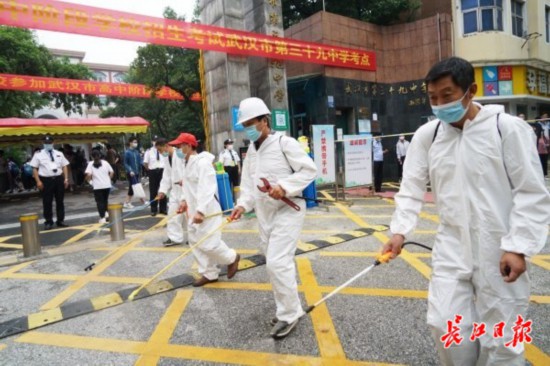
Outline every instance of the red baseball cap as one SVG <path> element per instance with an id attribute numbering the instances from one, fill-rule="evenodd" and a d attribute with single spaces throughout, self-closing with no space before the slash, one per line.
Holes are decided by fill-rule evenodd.
<path id="1" fill-rule="evenodd" d="M 171 145 L 189 144 L 190 146 L 197 147 L 198 143 L 195 136 L 191 134 L 187 133 L 182 133 L 174 140 L 169 142 L 168 144 Z"/>

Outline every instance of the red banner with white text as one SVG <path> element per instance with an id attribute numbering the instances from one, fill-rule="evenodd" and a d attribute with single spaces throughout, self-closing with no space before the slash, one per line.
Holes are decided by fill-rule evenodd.
<path id="1" fill-rule="evenodd" d="M 225 28 L 146 16 L 100 8 L 50 0 L 0 0 L 0 24 L 20 27 L 127 40 L 178 47 L 217 51 L 233 54 L 320 64 L 339 67 L 361 69 L 371 71 L 376 71 L 376 61 L 374 52 L 264 35 Z"/>
<path id="2" fill-rule="evenodd" d="M 144 85 L 138 84 L 113 83 L 82 80 L 16 75 L 10 74 L 0 74 L 0 89 L 9 90 L 60 93 L 102 95 L 138 98 L 152 98 L 152 91 Z M 183 96 L 169 87 L 164 87 L 156 92 L 156 97 L 160 99 L 183 100 Z M 190 99 L 198 102 L 202 101 L 200 93 L 194 93 Z"/>

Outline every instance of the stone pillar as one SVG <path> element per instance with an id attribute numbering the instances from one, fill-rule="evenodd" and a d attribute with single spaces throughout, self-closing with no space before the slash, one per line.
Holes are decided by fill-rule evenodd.
<path id="1" fill-rule="evenodd" d="M 206 87 L 205 96 L 207 104 L 211 144 L 211 152 L 216 154 L 223 149 L 223 141 L 228 138 L 236 139 L 236 146 L 243 146 L 242 139 L 244 135 L 240 132 L 236 135 L 232 127 L 232 106 L 238 106 L 242 99 L 250 96 L 250 86 L 248 57 L 229 55 L 221 52 L 203 51 Z M 244 26 L 243 5 L 247 0 L 200 0 L 199 4 L 201 24 L 211 25 L 240 30 L 245 30 Z"/>
<path id="2" fill-rule="evenodd" d="M 285 66 L 284 62 L 279 60 L 251 57 L 249 59 L 251 96 L 255 96 L 264 100 L 270 109 L 281 109 L 288 110 L 288 101 Z M 256 33 L 279 37 L 284 37 L 282 9 L 282 0 L 251 0 L 243 2 L 244 9 L 245 30 Z"/>
<path id="3" fill-rule="evenodd" d="M 223 147 L 223 141 L 231 136 L 236 142 L 236 147 L 243 146 L 244 133 L 232 131 L 232 106 L 238 106 L 242 99 L 252 96 L 262 98 L 271 110 L 275 109 L 288 110 L 288 101 L 285 66 L 283 61 L 266 59 L 258 57 L 247 57 L 230 55 L 219 52 L 204 51 L 205 82 L 206 88 L 204 99 L 206 97 L 210 130 L 211 152 L 218 153 Z M 201 24 L 212 25 L 280 37 L 284 37 L 281 0 L 200 0 L 199 4 Z"/>

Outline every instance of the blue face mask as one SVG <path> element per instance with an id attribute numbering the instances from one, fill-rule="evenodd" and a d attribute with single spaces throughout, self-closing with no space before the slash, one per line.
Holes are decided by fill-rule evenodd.
<path id="1" fill-rule="evenodd" d="M 169 153 L 168 152 L 164 152 L 163 151 L 162 156 L 167 157 L 169 156 Z"/>
<path id="2" fill-rule="evenodd" d="M 44 149 L 47 151 L 52 151 L 53 149 L 53 144 L 43 144 Z"/>
<path id="3" fill-rule="evenodd" d="M 458 100 L 453 102 L 438 106 L 431 106 L 433 112 L 436 117 L 440 120 L 446 123 L 454 123 L 459 121 L 463 118 L 467 111 L 469 106 L 465 107 L 461 104 L 468 91 Z"/>
<path id="4" fill-rule="evenodd" d="M 260 137 L 261 136 L 261 132 L 256 129 L 256 125 L 254 123 L 254 125 L 247 127 L 245 127 L 245 132 L 248 138 L 253 142 L 257 141 Z"/>
<path id="5" fill-rule="evenodd" d="M 181 149 L 177 149 L 176 151 L 176 155 L 181 159 L 184 159 L 185 158 L 185 154 L 183 153 Z"/>

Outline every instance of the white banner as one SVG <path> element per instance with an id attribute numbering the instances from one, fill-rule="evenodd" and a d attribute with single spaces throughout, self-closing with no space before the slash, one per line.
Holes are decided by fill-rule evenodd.
<path id="1" fill-rule="evenodd" d="M 344 135 L 344 142 L 345 174 L 345 188 L 372 184 L 372 138 L 370 137 L 358 135 Z"/>
<path id="2" fill-rule="evenodd" d="M 314 153 L 314 160 L 317 166 L 318 172 L 316 183 L 318 185 L 335 183 L 336 179 L 335 172 L 335 154 L 334 149 L 335 145 L 334 138 L 334 125 L 312 125 Z"/>

